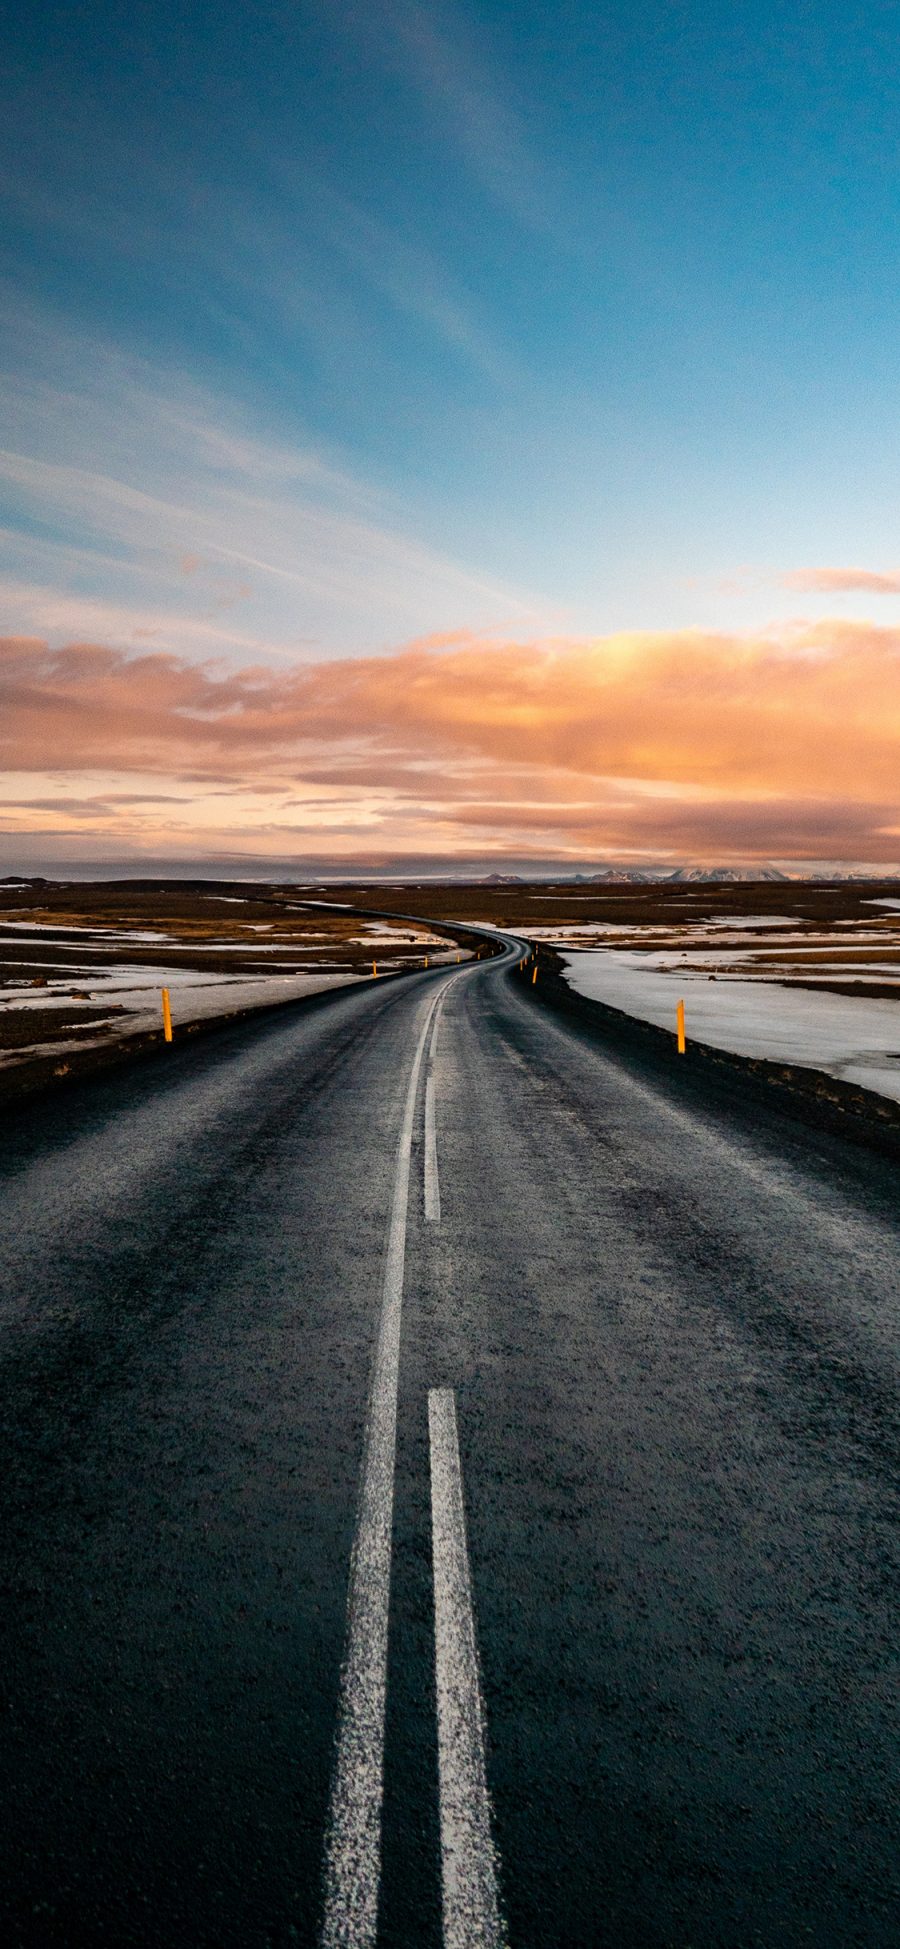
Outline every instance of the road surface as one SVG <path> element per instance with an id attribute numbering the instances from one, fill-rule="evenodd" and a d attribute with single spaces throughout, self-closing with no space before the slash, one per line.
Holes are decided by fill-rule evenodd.
<path id="1" fill-rule="evenodd" d="M 895 1945 L 900 1940 L 896 1632 L 900 1241 L 895 1166 L 784 1120 L 674 1096 L 664 1077 L 615 1059 L 512 972 L 512 957 L 353 990 L 20 1111 L 0 1142 L 0 1476 L 2 1547 L 0 1937 L 5 1943 L 269 1949 L 335 1943 L 437 1949 L 622 1946 Z"/>

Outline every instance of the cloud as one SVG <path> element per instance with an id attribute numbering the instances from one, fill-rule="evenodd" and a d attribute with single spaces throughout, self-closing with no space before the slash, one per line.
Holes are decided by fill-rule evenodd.
<path id="1" fill-rule="evenodd" d="M 418 532 L 421 515 L 308 441 L 252 437 L 239 410 L 173 370 L 125 357 L 100 341 L 34 326 L 29 312 L 19 320 L 19 339 L 36 338 L 36 378 L 22 349 L 23 376 L 0 378 L 0 415 L 5 429 L 0 474 L 8 515 L 0 533 L 0 577 L 5 571 L 2 623 L 11 633 L 63 633 L 51 614 L 54 597 L 74 604 L 70 631 L 93 639 L 129 640 L 135 630 L 153 629 L 164 648 L 197 649 L 203 624 L 226 587 L 241 590 L 241 623 L 234 650 L 249 657 L 254 636 L 262 654 L 294 654 L 304 640 L 335 650 L 351 636 L 372 647 L 435 622 L 449 628 L 475 616 L 486 622 L 537 621 L 541 607 L 533 598 Z M 465 336 L 465 321 L 450 310 L 446 330 Z M 123 619 L 107 628 L 97 613 L 102 606 Z M 401 282 L 417 283 L 416 264 L 398 271 Z M 155 612 L 126 623 L 126 612 L 149 607 Z M 27 591 L 42 591 L 43 609 L 28 604 Z"/>
<path id="2" fill-rule="evenodd" d="M 884 573 L 855 568 L 820 567 L 816 568 L 803 568 L 787 573 L 780 578 L 780 586 L 805 593 L 833 594 L 838 593 L 860 593 L 885 595 L 900 594 L 900 572 Z"/>
<path id="3" fill-rule="evenodd" d="M 555 187 L 553 165 L 535 152 L 531 133 L 540 107 L 532 101 L 520 108 L 513 99 L 507 76 L 501 75 L 472 19 L 448 0 L 439 5 L 433 0 L 388 0 L 379 8 L 329 0 L 328 10 L 333 27 L 356 34 L 390 70 L 399 70 L 419 95 L 426 113 L 429 137 L 437 132 L 448 147 L 456 151 L 482 189 L 526 227 L 558 241 L 562 224 L 561 199 Z"/>
<path id="4" fill-rule="evenodd" d="M 284 646 L 277 641 L 225 626 L 222 614 L 244 597 L 247 584 L 235 585 L 209 600 L 204 614 L 173 610 L 162 601 L 129 604 L 90 596 L 80 596 L 51 585 L 31 583 L 0 575 L 0 608 L 5 616 L 15 618 L 21 631 L 66 635 L 117 643 L 151 641 L 162 650 L 223 655 L 232 650 L 243 658 L 276 657 Z"/>
<path id="5" fill-rule="evenodd" d="M 240 478 L 205 485 L 188 500 L 174 501 L 97 470 L 45 461 L 0 448 L 0 478 L 43 518 L 74 520 L 123 548 L 163 552 L 173 558 L 186 535 L 200 544 L 206 557 L 251 568 L 261 577 L 283 583 L 323 605 L 359 612 L 385 602 L 412 614 L 438 593 L 473 607 L 487 604 L 514 612 L 526 607 L 518 596 L 397 531 L 347 510 L 336 510 L 307 495 L 278 495 L 261 476 L 249 484 Z"/>
<path id="6" fill-rule="evenodd" d="M 170 814 L 193 823 L 198 846 L 207 832 L 223 838 L 221 786 L 236 794 L 228 817 L 238 838 L 328 844 L 345 853 L 361 830 L 388 848 L 414 836 L 427 853 L 474 845 L 568 855 L 629 850 L 706 855 L 894 859 L 900 807 L 900 631 L 834 620 L 757 636 L 673 632 L 624 634 L 595 641 L 465 639 L 416 642 L 385 655 L 295 664 L 287 669 L 262 661 L 236 671 L 153 650 L 139 656 L 88 641 L 54 649 L 36 638 L 0 642 L 0 763 L 10 772 L 55 780 L 41 791 L 48 809 L 67 779 L 75 799 L 98 793 L 113 807 L 112 792 L 126 773 L 135 801 L 142 783 L 191 784 L 192 804 Z M 135 810 L 127 816 L 160 842 L 165 815 Z M 266 794 L 286 794 L 275 822 Z"/>
<path id="7" fill-rule="evenodd" d="M 511 381 L 521 384 L 523 376 L 518 363 L 508 348 L 498 346 L 474 314 L 472 301 L 453 290 L 445 266 L 422 247 L 412 242 L 398 230 L 337 194 L 329 185 L 319 184 L 310 217 L 333 252 L 397 309 L 436 335 L 444 345 L 461 356 L 495 388 L 508 388 Z"/>

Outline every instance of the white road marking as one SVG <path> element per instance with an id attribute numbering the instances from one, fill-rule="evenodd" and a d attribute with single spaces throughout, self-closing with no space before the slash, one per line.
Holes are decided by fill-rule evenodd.
<path id="1" fill-rule="evenodd" d="M 445 996 L 446 989 L 440 997 L 435 1011 L 428 1058 L 429 1066 L 433 1066 L 435 1060 L 438 1034 Z"/>
<path id="2" fill-rule="evenodd" d="M 426 1078 L 424 1125 L 425 1146 L 424 1151 L 424 1205 L 426 1221 L 440 1222 L 441 1216 L 440 1193 L 437 1156 L 435 1112 L 435 1091 L 433 1073 L 429 1071 Z"/>
<path id="3" fill-rule="evenodd" d="M 429 1048 L 426 1081 L 424 1124 L 424 1200 L 426 1221 L 439 1223 L 441 1218 L 440 1192 L 437 1156 L 434 1070 L 439 1026 L 447 989 L 442 992 L 435 1010 Z"/>
<path id="4" fill-rule="evenodd" d="M 347 1644 L 342 1678 L 337 1747 L 326 1844 L 323 1949 L 368 1949 L 375 1943 L 380 1876 L 382 1796 L 389 1601 L 401 1315 L 411 1150 L 415 1109 L 423 1057 L 433 1015 L 450 981 L 431 1004 L 413 1059 L 398 1147 L 379 1332 L 373 1372 L 358 1516 L 350 1575 Z"/>
<path id="5" fill-rule="evenodd" d="M 484 1750 L 484 1719 L 475 1636 L 454 1395 L 451 1389 L 430 1390 L 428 1400 L 430 1446 L 435 1624 L 435 1667 L 437 1696 L 444 1949 L 500 1949 L 502 1938 Z"/>

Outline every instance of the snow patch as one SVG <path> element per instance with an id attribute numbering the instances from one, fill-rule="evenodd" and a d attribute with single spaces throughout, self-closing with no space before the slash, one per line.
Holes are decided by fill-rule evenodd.
<path id="1" fill-rule="evenodd" d="M 777 981 L 734 978 L 712 981 L 701 968 L 659 966 L 648 954 L 611 948 L 564 953 L 565 976 L 576 992 L 675 1033 L 677 1000 L 685 1000 L 687 1037 L 723 1050 L 780 1063 L 812 1067 L 900 1102 L 900 1007 L 890 1000 L 849 997 L 780 985 Z"/>

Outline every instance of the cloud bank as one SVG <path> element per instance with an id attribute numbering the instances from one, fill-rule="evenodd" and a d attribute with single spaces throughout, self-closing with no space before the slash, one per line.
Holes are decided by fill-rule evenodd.
<path id="1" fill-rule="evenodd" d="M 69 800 L 72 831 L 107 853 L 117 838 L 151 849 L 238 843 L 264 853 L 324 851 L 339 859 L 420 851 L 423 857 L 493 853 L 576 859 L 601 855 L 895 860 L 900 854 L 900 631 L 835 620 L 758 636 L 677 632 L 623 634 L 597 640 L 482 640 L 466 634 L 414 642 L 389 654 L 280 666 L 261 662 L 236 670 L 155 651 L 139 655 L 85 642 L 54 649 L 40 639 L 7 638 L 0 643 L 0 764 L 18 780 L 4 830 L 38 830 L 52 812 L 54 833 Z"/>

